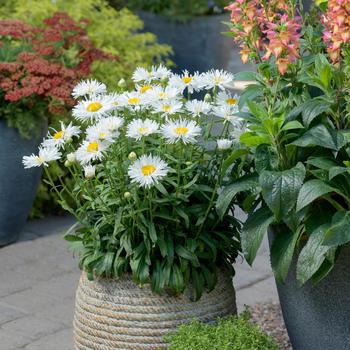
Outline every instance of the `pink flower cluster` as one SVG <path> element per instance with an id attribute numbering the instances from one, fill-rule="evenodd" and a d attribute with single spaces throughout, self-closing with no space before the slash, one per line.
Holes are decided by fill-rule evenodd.
<path id="1" fill-rule="evenodd" d="M 323 37 L 323 41 L 326 43 L 328 52 L 331 60 L 336 63 L 340 61 L 341 55 L 341 48 L 343 44 L 350 42 L 350 0 L 328 0 L 328 7 L 326 13 L 322 17 L 322 22 L 324 26 Z"/>
<path id="2" fill-rule="evenodd" d="M 246 63 L 249 59 L 253 59 L 257 61 L 268 60 L 271 56 L 275 56 L 277 68 L 282 75 L 288 70 L 289 64 L 299 58 L 299 54 L 301 23 L 301 18 L 297 16 L 289 10 L 287 0 L 275 0 L 264 2 L 257 0 L 237 0 L 230 5 L 226 9 L 231 11 L 231 30 L 235 42 L 239 44 L 242 61 Z"/>

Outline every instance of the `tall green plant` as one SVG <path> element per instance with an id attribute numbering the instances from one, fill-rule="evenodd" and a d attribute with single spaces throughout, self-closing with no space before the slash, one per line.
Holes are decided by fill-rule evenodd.
<path id="1" fill-rule="evenodd" d="M 261 12 L 255 0 L 247 0 L 242 2 L 234 2 L 230 7 L 233 12 L 241 14 L 239 23 L 235 16 L 232 20 L 231 29 L 234 39 L 242 46 L 242 58 L 254 60 L 258 64 L 256 73 L 241 73 L 239 77 L 255 81 L 246 88 L 240 100 L 241 110 L 240 116 L 245 120 L 247 129 L 240 137 L 241 145 L 250 149 L 253 163 L 250 174 L 226 187 L 219 198 L 217 209 L 222 215 L 226 212 L 228 203 L 239 192 L 253 189 L 250 205 L 245 206 L 250 215 L 242 231 L 242 247 L 249 263 L 253 262 L 266 230 L 271 224 L 275 225 L 275 236 L 272 243 L 271 260 L 277 279 L 282 282 L 286 279 L 293 256 L 298 256 L 296 278 L 301 285 L 310 280 L 316 282 L 327 275 L 334 265 L 340 249 L 350 241 L 349 227 L 350 221 L 350 152 L 349 113 L 350 109 L 349 88 L 349 70 L 350 54 L 347 36 L 349 23 L 336 24 L 336 17 L 341 14 L 347 19 L 350 13 L 350 7 L 346 1 L 342 5 L 330 0 L 325 13 L 320 13 L 315 19 L 308 16 L 303 20 L 296 16 L 300 12 L 294 1 L 265 2 Z M 244 32 L 240 30 L 248 26 L 252 30 Z"/>
<path id="2" fill-rule="evenodd" d="M 119 79 L 129 77 L 136 66 L 142 65 L 148 67 L 159 62 L 168 57 L 171 51 L 170 46 L 158 44 L 154 35 L 150 33 L 143 33 L 137 32 L 143 28 L 142 21 L 127 9 L 118 11 L 109 5 L 107 1 L 101 0 L 77 0 L 73 1 L 59 0 L 55 1 L 47 0 L 29 0 L 27 1 L 16 0 L 0 3 L 0 15 L 4 18 L 17 18 L 25 20 L 32 24 L 41 25 L 43 19 L 48 17 L 58 11 L 66 12 L 74 19 L 81 22 L 85 27 L 90 38 L 97 48 L 103 48 L 104 51 L 111 53 L 119 57 L 119 61 L 115 62 L 95 62 L 92 68 L 92 76 L 107 83 L 110 87 L 115 87 Z"/>

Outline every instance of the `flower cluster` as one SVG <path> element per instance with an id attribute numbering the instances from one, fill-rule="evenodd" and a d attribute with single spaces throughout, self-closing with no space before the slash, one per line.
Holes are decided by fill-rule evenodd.
<path id="1" fill-rule="evenodd" d="M 4 94 L 4 100 L 11 102 L 27 101 L 32 106 L 39 99 L 47 104 L 49 112 L 53 114 L 62 114 L 66 108 L 70 108 L 75 104 L 71 96 L 71 92 L 77 80 L 90 73 L 90 66 L 94 60 L 116 58 L 96 49 L 88 38 L 85 31 L 67 15 L 63 13 L 57 13 L 45 20 L 43 28 L 33 27 L 17 20 L 0 20 L 0 48 L 7 51 L 8 60 L 0 63 L 0 89 Z"/>
<path id="2" fill-rule="evenodd" d="M 135 88 L 129 92 L 122 89 L 110 94 L 105 85 L 94 80 L 81 81 L 73 90 L 73 95 L 77 102 L 72 113 L 80 126 L 62 124 L 58 130 L 50 130 L 40 147 L 38 153 L 23 157 L 24 168 L 43 166 L 50 184 L 66 210 L 75 215 L 81 227 L 67 239 L 79 244 L 80 267 L 96 276 L 120 276 L 124 273 L 132 273 L 134 280 L 141 284 L 150 282 L 155 293 L 169 288 L 178 294 L 186 288 L 188 279 L 200 278 L 203 282 L 196 289 L 196 300 L 207 289 L 215 287 L 217 268 L 226 268 L 230 270 L 239 250 L 238 235 L 239 224 L 232 215 L 219 216 L 215 206 L 219 191 L 226 177 L 217 175 L 232 169 L 236 162 L 237 143 L 235 138 L 240 134 L 242 123 L 238 113 L 238 96 L 233 95 L 229 88 L 233 83 L 233 75 L 225 71 L 215 70 L 200 74 L 185 71 L 180 74 L 174 74 L 162 65 L 149 70 L 139 67 L 133 74 Z M 74 180 L 73 188 L 67 187 L 62 176 L 55 182 L 50 178 L 48 167 L 52 161 L 64 164 Z M 107 260 L 113 261 L 113 265 L 102 263 Z M 205 94 L 204 99 L 194 98 Z"/>
<path id="3" fill-rule="evenodd" d="M 61 124 L 61 130 L 53 130 L 43 142 L 37 155 L 25 156 L 23 162 L 26 168 L 44 165 L 47 166 L 50 161 L 61 159 L 70 163 L 77 162 L 82 166 L 82 174 L 90 178 L 95 172 L 96 165 L 108 157 L 108 152 L 118 142 L 130 144 L 132 139 L 137 148 L 131 147 L 130 152 L 139 151 L 137 147 L 141 142 L 143 148 L 148 139 L 156 138 L 160 144 L 169 145 L 198 146 L 200 139 L 204 137 L 204 128 L 210 124 L 210 129 L 214 126 L 214 121 L 209 123 L 208 118 L 215 118 L 225 125 L 221 137 L 217 138 L 217 149 L 222 151 L 230 148 L 238 135 L 237 130 L 243 127 L 241 119 L 235 115 L 238 111 L 238 97 L 231 94 L 227 88 L 233 87 L 233 75 L 225 71 L 213 70 L 202 74 L 185 71 L 179 75 L 173 73 L 162 65 L 149 71 L 143 68 L 137 68 L 133 75 L 136 90 L 119 93 L 108 93 L 105 85 L 94 80 L 83 81 L 74 87 L 72 94 L 78 101 L 72 112 L 74 117 L 85 126 L 84 137 L 76 150 L 71 149 L 72 138 L 81 136 L 82 132 L 78 126 Z M 151 187 L 168 173 L 168 164 L 157 155 L 148 154 L 144 152 L 129 166 L 128 171 L 131 182 L 136 182 L 142 187 Z M 184 94 L 202 90 L 213 91 L 206 95 L 205 100 L 185 99 Z M 69 147 L 69 154 L 64 158 L 62 154 Z"/>
<path id="4" fill-rule="evenodd" d="M 324 42 L 327 44 L 327 50 L 331 60 L 334 62 L 338 62 L 341 56 L 341 49 L 343 44 L 349 43 L 350 39 L 350 5 L 349 1 L 345 0 L 329 0 L 327 9 L 326 13 L 322 17 L 322 22 L 324 26 L 323 37 Z"/>
<path id="5" fill-rule="evenodd" d="M 263 2 L 256 0 L 237 0 L 225 8 L 231 12 L 231 22 L 230 29 L 234 39 L 241 47 L 241 57 L 243 62 L 247 63 L 250 58 L 258 62 L 262 60 L 268 60 L 271 56 L 275 57 L 277 67 L 280 73 L 284 75 L 288 69 L 289 64 L 295 61 L 299 56 L 299 43 L 301 28 L 301 19 L 291 11 L 287 0 Z"/>

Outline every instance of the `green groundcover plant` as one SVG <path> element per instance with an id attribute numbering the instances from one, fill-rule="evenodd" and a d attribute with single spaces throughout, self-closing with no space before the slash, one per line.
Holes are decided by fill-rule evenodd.
<path id="1" fill-rule="evenodd" d="M 143 26 L 142 21 L 135 15 L 126 9 L 118 11 L 109 5 L 107 1 L 103 0 L 76 0 L 72 1 L 62 0 L 27 0 L 25 1 L 17 0 L 0 2 L 0 16 L 3 18 L 14 18 L 24 20 L 33 25 L 40 26 L 44 18 L 50 17 L 54 13 L 58 11 L 67 13 L 75 20 L 79 22 L 86 30 L 89 37 L 97 48 L 101 49 L 120 58 L 117 62 L 105 61 L 94 62 L 92 69 L 92 76 L 96 79 L 106 82 L 108 86 L 116 88 L 118 79 L 130 77 L 134 69 L 140 65 L 147 67 L 165 61 L 171 52 L 171 48 L 166 45 L 162 45 L 158 44 L 154 35 L 150 33 L 139 33 Z"/>
<path id="2" fill-rule="evenodd" d="M 349 123 L 350 101 L 349 95 L 350 61 L 350 2 L 341 0 L 318 1 L 319 6 L 310 14 L 303 15 L 300 3 L 292 0 L 268 1 L 245 0 L 232 3 L 228 8 L 232 13 L 230 28 L 232 37 L 241 47 L 242 60 L 257 63 L 257 73 L 243 73 L 238 75 L 243 79 L 254 80 L 254 84 L 248 86 L 241 97 L 239 115 L 247 124 L 240 137 L 241 146 L 250 148 L 252 162 L 250 171 L 243 177 L 225 188 L 217 204 L 217 208 L 221 216 L 225 214 L 227 206 L 239 191 L 250 191 L 250 199 L 243 204 L 250 215 L 243 228 L 241 236 L 243 251 L 249 263 L 253 262 L 267 228 L 274 224 L 274 235 L 271 251 L 271 262 L 278 281 L 285 281 L 293 256 L 297 257 L 296 278 L 301 285 L 310 280 L 317 282 L 328 274 L 334 265 L 341 248 L 350 241 L 350 138 Z"/>
<path id="3" fill-rule="evenodd" d="M 83 81 L 74 88 L 73 95 L 78 101 L 72 112 L 74 117 L 82 126 L 62 125 L 44 140 L 37 155 L 25 156 L 23 162 L 26 168 L 43 166 L 46 171 L 49 183 L 60 199 L 61 206 L 76 217 L 79 225 L 65 236 L 74 251 L 78 252 L 80 259 L 80 267 L 87 272 L 89 277 L 99 276 L 116 277 L 129 272 L 137 283 L 151 283 L 153 291 L 158 292 L 167 289 L 177 294 L 182 292 L 191 280 L 195 290 L 194 298 L 199 299 L 203 291 L 215 288 L 218 269 L 226 269 L 233 275 L 233 264 L 240 248 L 238 237 L 240 223 L 230 214 L 219 217 L 215 209 L 219 189 L 224 181 L 220 171 L 230 168 L 230 173 L 239 175 L 242 167 L 241 157 L 247 152 L 234 149 L 231 134 L 237 122 L 233 115 L 236 110 L 237 99 L 225 89 L 232 84 L 233 75 L 223 71 L 211 71 L 201 74 L 174 74 L 162 65 L 149 71 L 139 67 L 133 74 L 135 89 L 128 91 L 121 90 L 108 94 L 105 85 L 96 81 Z M 74 186 L 71 190 L 64 184 L 64 178 L 58 186 L 51 180 L 48 166 L 56 163 L 64 163 L 74 180 Z M 207 91 L 205 101 L 191 98 L 194 92 Z M 67 195 L 74 205 L 70 205 Z M 74 141 L 79 140 L 78 147 Z"/>
<path id="4" fill-rule="evenodd" d="M 193 17 L 197 16 L 223 13 L 224 7 L 228 4 L 228 0 L 215 0 L 211 1 L 205 0 L 135 0 L 128 1 L 124 0 L 110 0 L 112 5 L 118 8 L 125 6 L 133 10 L 140 10 L 149 11 L 158 14 L 164 15 L 173 19 L 180 20 L 187 20 Z"/>
<path id="5" fill-rule="evenodd" d="M 249 322 L 249 314 L 245 313 L 237 317 L 233 317 L 226 319 L 222 319 L 214 324 L 205 324 L 198 321 L 194 321 L 187 325 L 183 325 L 179 327 L 176 333 L 166 338 L 169 343 L 169 350 L 257 350 L 278 350 L 279 348 L 276 342 L 270 337 L 262 333 L 258 327 Z"/>

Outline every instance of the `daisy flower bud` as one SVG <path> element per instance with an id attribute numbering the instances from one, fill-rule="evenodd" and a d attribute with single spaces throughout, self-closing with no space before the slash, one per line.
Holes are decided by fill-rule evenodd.
<path id="1" fill-rule="evenodd" d="M 123 78 L 119 80 L 117 85 L 119 86 L 117 87 L 124 88 L 126 87 L 126 83 L 125 78 L 124 80 Z"/>
<path id="2" fill-rule="evenodd" d="M 124 196 L 125 199 L 129 199 L 131 197 L 131 193 L 129 192 L 125 192 L 123 196 Z"/>
<path id="3" fill-rule="evenodd" d="M 66 160 L 64 164 L 66 168 L 67 167 L 69 167 L 73 164 L 68 160 Z"/>
<path id="4" fill-rule="evenodd" d="M 128 156 L 128 159 L 132 161 L 135 161 L 137 158 L 137 156 L 135 152 L 130 152 Z"/>
<path id="5" fill-rule="evenodd" d="M 91 165 L 88 165 L 83 168 L 84 170 L 85 178 L 90 179 L 94 177 L 95 177 L 96 171 L 96 170 L 95 166 Z"/>
<path id="6" fill-rule="evenodd" d="M 67 160 L 71 163 L 74 163 L 76 160 L 76 156 L 74 152 L 71 152 L 73 153 L 69 153 L 67 156 Z"/>
<path id="7" fill-rule="evenodd" d="M 210 94 L 208 92 L 204 97 L 204 101 L 208 103 L 212 102 L 212 98 Z"/>
<path id="8" fill-rule="evenodd" d="M 218 139 L 217 141 L 217 145 L 219 150 L 226 150 L 230 148 L 232 146 L 233 142 L 232 140 L 226 139 Z"/>

